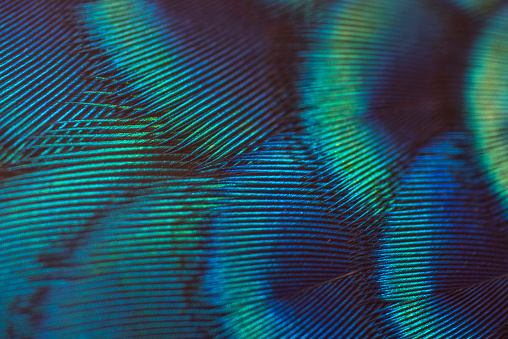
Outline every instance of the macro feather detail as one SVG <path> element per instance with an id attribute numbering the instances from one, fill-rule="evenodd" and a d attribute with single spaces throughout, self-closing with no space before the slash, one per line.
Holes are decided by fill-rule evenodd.
<path id="1" fill-rule="evenodd" d="M 46 1 L 0 0 L 0 257 L 0 338 L 392 338 L 506 338 L 508 334 L 508 222 L 506 186 L 505 118 L 507 5 L 505 0 L 210 0 L 50 0 Z"/>
<path id="2" fill-rule="evenodd" d="M 459 8 L 467 12 L 471 16 L 475 18 L 485 19 L 487 17 L 492 14 L 499 9 L 503 5 L 505 1 L 501 0 L 452 0 L 451 2 Z"/>
<path id="3" fill-rule="evenodd" d="M 270 25 L 260 25 L 263 12 L 255 6 L 234 5 L 226 1 L 219 1 L 213 5 L 206 5 L 201 2 L 187 2 L 184 7 L 177 2 L 147 2 L 139 0 L 101 1 L 86 4 L 81 11 L 82 25 L 92 38 L 91 44 L 103 49 L 106 62 L 98 64 L 95 76 L 109 76 L 113 72 L 115 80 L 126 84 L 124 89 L 116 91 L 102 100 L 105 104 L 119 97 L 125 98 L 121 104 L 130 117 L 153 118 L 150 126 L 157 124 L 157 128 L 167 140 L 179 139 L 171 149 L 175 151 L 188 150 L 188 160 L 199 158 L 203 162 L 212 162 L 245 150 L 247 146 L 271 133 L 290 111 L 290 91 L 286 79 L 289 70 L 284 71 L 285 64 L 278 60 L 278 54 L 284 53 L 283 44 L 274 44 L 275 38 L 270 39 Z M 237 21 L 238 30 L 228 30 L 225 22 Z M 206 13 L 206 18 L 195 17 L 199 12 Z M 252 18 L 244 16 L 247 10 L 251 11 Z"/>
<path id="4" fill-rule="evenodd" d="M 503 91 L 507 85 L 506 79 L 507 69 L 504 57 L 508 52 L 507 45 L 504 38 L 507 33 L 508 7 L 504 6 L 502 10 L 488 22 L 476 41 L 470 57 L 470 67 L 466 76 L 467 90 L 465 94 L 466 107 L 468 112 L 466 122 L 472 132 L 475 143 L 475 149 L 493 189 L 499 196 L 505 206 L 508 198 L 506 191 L 508 181 L 507 164 L 508 150 L 505 145 L 505 105 L 507 98 Z"/>
<path id="5" fill-rule="evenodd" d="M 77 107 L 73 109 L 66 105 L 68 99 L 74 93 L 85 91 L 89 85 L 81 75 L 86 69 L 88 64 L 85 56 L 76 56 L 73 52 L 72 44 L 76 41 L 76 29 L 68 18 L 76 1 L 58 1 L 36 2 L 32 5 L 32 1 L 2 1 L 0 12 L 2 28 L 0 59 L 1 66 L 0 75 L 2 82 L 0 86 L 0 163 L 4 170 L 8 164 L 14 163 L 31 152 L 28 146 L 33 143 L 33 138 L 44 133 L 57 121 L 78 116 L 82 111 Z M 62 12 L 67 15 L 57 15 Z M 31 9 L 26 11 L 27 6 Z"/>
<path id="6" fill-rule="evenodd" d="M 370 220 L 346 204 L 341 204 L 339 208 L 332 208 L 336 201 L 345 198 L 333 196 L 328 190 L 330 177 L 320 174 L 319 166 L 303 142 L 301 136 L 285 133 L 271 139 L 251 152 L 241 154 L 225 171 L 225 177 L 221 180 L 224 191 L 224 201 L 212 226 L 216 249 L 214 264 L 210 272 L 210 280 L 219 282 L 210 285 L 215 287 L 217 298 L 228 312 L 225 321 L 228 330 L 220 336 L 258 337 L 267 338 L 296 337 L 308 335 L 318 338 L 352 338 L 370 333 L 369 312 L 375 306 L 362 304 L 368 295 L 355 292 L 361 285 L 362 275 L 354 259 L 359 251 L 354 239 L 360 236 L 361 224 Z M 358 314 L 354 324 L 339 322 L 348 311 Z M 315 309 L 311 306 L 314 299 L 328 299 L 327 308 Z M 305 323 L 299 324 L 300 317 L 309 319 Z"/>
<path id="7" fill-rule="evenodd" d="M 402 333 L 391 333 L 384 337 L 402 338 L 504 338 L 506 334 L 507 305 L 506 284 L 506 275 L 459 289 L 418 300 L 411 300 L 400 304 L 395 307 L 395 312 L 388 311 L 384 314 L 391 323 L 395 317 L 397 323 L 403 323 Z"/>
<path id="8" fill-rule="evenodd" d="M 452 336 L 458 338 L 470 337 L 483 338 L 493 329 L 502 324 L 501 318 L 497 318 L 499 310 L 495 308 L 469 309 L 480 296 L 463 294 L 461 302 L 454 301 L 452 296 L 461 290 L 497 279 L 504 279 L 508 266 L 508 238 L 501 232 L 496 216 L 501 209 L 487 189 L 486 185 L 478 179 L 480 171 L 472 158 L 464 133 L 450 133 L 438 137 L 421 151 L 402 178 L 394 199 L 393 210 L 389 213 L 384 226 L 378 249 L 380 291 L 383 298 L 390 302 L 389 311 L 385 313 L 403 337 L 412 338 L 446 338 Z M 440 319 L 433 319 L 432 313 L 448 319 L 460 313 L 461 317 L 444 324 Z M 461 331 L 455 331 L 456 322 L 461 323 Z M 483 321 L 475 324 L 474 320 L 481 317 Z M 408 311 L 414 315 L 408 317 Z M 491 323 L 488 328 L 484 323 Z"/>
<path id="9" fill-rule="evenodd" d="M 217 311 L 206 301 L 202 279 L 207 266 L 207 222 L 210 212 L 218 202 L 210 188 L 216 185 L 216 180 L 200 179 L 174 180 L 157 182 L 146 189 L 138 191 L 138 196 L 126 203 L 116 207 L 105 216 L 98 220 L 79 248 L 79 254 L 69 264 L 73 269 L 65 275 L 60 285 L 64 292 L 54 292 L 51 316 L 47 321 L 47 332 L 62 337 L 73 337 L 82 331 L 92 337 L 124 338 L 129 337 L 164 337 L 197 338 L 209 337 Z"/>
<path id="10" fill-rule="evenodd" d="M 451 104 L 456 99 L 453 91 L 460 63 L 449 64 L 450 60 L 463 49 L 466 38 L 454 32 L 453 25 L 459 23 L 462 18 L 451 6 L 439 1 L 348 1 L 334 1 L 322 21 L 309 33 L 311 41 L 306 62 L 302 70 L 302 85 L 303 105 L 310 108 L 302 112 L 302 118 L 310 136 L 309 141 L 343 181 L 350 182 L 355 194 L 377 210 L 383 209 L 379 200 L 390 195 L 399 172 L 406 166 L 408 161 L 414 154 L 414 149 L 424 145 L 431 137 L 451 124 L 456 113 Z"/>

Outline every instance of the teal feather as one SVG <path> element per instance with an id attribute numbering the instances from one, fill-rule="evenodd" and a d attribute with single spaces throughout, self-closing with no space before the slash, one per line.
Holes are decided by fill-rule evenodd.
<path id="1" fill-rule="evenodd" d="M 329 0 L 164 1 L 160 0 L 8 0 L 0 1 L 0 314 L 0 338 L 501 338 L 507 335 L 508 304 L 506 280 L 508 260 L 503 138 L 505 70 L 503 39 L 507 21 L 504 1 L 446 0 Z"/>

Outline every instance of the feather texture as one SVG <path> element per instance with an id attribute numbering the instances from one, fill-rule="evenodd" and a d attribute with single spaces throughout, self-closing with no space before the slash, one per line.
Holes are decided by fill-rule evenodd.
<path id="1" fill-rule="evenodd" d="M 456 98 L 453 85 L 460 66 L 447 62 L 463 49 L 466 38 L 454 31 L 453 25 L 461 20 L 461 16 L 445 3 L 413 1 L 348 1 L 333 2 L 326 15 L 310 34 L 311 43 L 302 76 L 303 106 L 310 108 L 302 112 L 302 117 L 315 149 L 336 172 L 336 176 L 347 182 L 353 192 L 376 211 L 380 211 L 387 206 L 382 201 L 388 199 L 400 172 L 414 154 L 414 149 L 423 145 L 434 135 L 454 122 L 456 112 L 451 104 Z"/>
<path id="2" fill-rule="evenodd" d="M 508 333 L 508 227 L 504 135 L 507 11 L 503 0 L 314 0 L 185 0 L 17 0 L 0 2 L 0 317 L 0 338 L 456 338 L 504 338 Z"/>
<path id="3" fill-rule="evenodd" d="M 78 107 L 70 107 L 68 103 L 73 94 L 87 90 L 91 86 L 81 75 L 89 64 L 84 56 L 74 55 L 72 45 L 77 39 L 76 35 L 77 29 L 68 18 L 77 1 L 57 1 L 39 2 L 23 1 L 2 1 L 0 12 L 2 30 L 0 56 L 1 63 L 0 74 L 1 79 L 0 92 L 0 164 L 4 170 L 11 164 L 28 155 L 34 137 L 44 134 L 55 123 L 64 119 L 74 119 L 78 116 L 84 116 L 88 114 Z"/>
<path id="4" fill-rule="evenodd" d="M 147 2 L 140 0 L 95 1 L 86 5 L 81 10 L 82 25 L 98 46 L 105 62 L 97 63 L 95 77 L 111 77 L 125 84 L 124 88 L 104 97 L 100 103 L 114 105 L 131 118 L 150 118 L 154 120 L 148 123 L 168 141 L 177 140 L 171 148 L 173 152 L 184 150 L 189 153 L 186 159 L 190 160 L 198 158 L 203 162 L 211 162 L 240 152 L 253 143 L 271 133 L 290 111 L 290 93 L 284 64 L 278 60 L 278 54 L 284 53 L 284 49 L 275 44 L 270 25 L 260 25 L 265 21 L 262 10 L 253 5 L 220 1 L 214 5 L 192 0 L 183 5 L 178 2 Z M 123 99 L 120 104 L 116 103 L 119 97 Z M 228 29 L 229 25 L 234 25 L 234 30 Z"/>
<path id="5" fill-rule="evenodd" d="M 466 76 L 467 82 L 467 90 L 465 94 L 468 115 L 466 121 L 473 134 L 476 152 L 482 164 L 494 191 L 498 194 L 506 206 L 508 199 L 506 188 L 508 184 L 508 174 L 507 169 L 508 149 L 505 145 L 506 105 L 508 101 L 508 97 L 503 93 L 508 84 L 506 75 L 508 71 L 504 56 L 508 54 L 508 45 L 505 40 L 508 28 L 508 9 L 506 5 L 485 27 L 481 34 L 476 40 L 471 54 L 470 67 Z"/>
<path id="6" fill-rule="evenodd" d="M 215 253 L 210 278 L 215 282 L 217 299 L 228 312 L 225 321 L 227 328 L 222 336 L 277 338 L 310 335 L 321 338 L 353 338 L 369 332 L 368 311 L 371 307 L 360 304 L 367 296 L 354 291 L 361 285 L 361 276 L 353 259 L 359 250 L 355 241 L 360 236 L 361 224 L 368 222 L 368 218 L 354 211 L 352 207 L 342 203 L 340 208 L 333 208 L 334 203 L 344 197 L 334 197 L 329 190 L 329 176 L 320 174 L 320 167 L 302 141 L 302 136 L 285 133 L 270 140 L 265 144 L 237 158 L 228 168 L 222 181 L 224 193 L 224 203 L 213 225 Z M 358 318 L 354 324 L 340 324 L 339 319 L 349 312 L 358 313 Z M 311 306 L 315 299 L 328 299 L 327 308 L 315 309 Z M 301 318 L 308 318 L 307 322 L 301 322 Z M 358 225 L 357 231 L 353 225 Z"/>
<path id="7" fill-rule="evenodd" d="M 491 308 L 486 305 L 472 312 L 471 306 L 484 296 L 462 294 L 460 303 L 452 298 L 458 291 L 475 286 L 481 289 L 482 284 L 498 278 L 502 280 L 508 268 L 508 239 L 500 230 L 497 216 L 501 210 L 480 179 L 463 133 L 450 133 L 435 138 L 416 158 L 401 179 L 393 205 L 384 225 L 377 252 L 378 257 L 380 294 L 391 304 L 385 315 L 399 332 L 400 336 L 410 338 L 447 338 L 452 336 L 456 338 L 483 338 L 502 323 L 494 303 Z M 443 324 L 440 317 L 454 320 Z M 506 305 L 506 301 L 500 300 L 501 305 Z M 474 323 L 480 317 L 482 321 Z"/>

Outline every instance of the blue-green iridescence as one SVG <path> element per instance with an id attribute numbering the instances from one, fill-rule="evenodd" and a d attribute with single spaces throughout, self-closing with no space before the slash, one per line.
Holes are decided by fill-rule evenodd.
<path id="1" fill-rule="evenodd" d="M 0 214 L 1 257 L 0 336 L 27 337 L 46 335 L 50 337 L 73 338 L 83 334 L 98 338 L 148 335 L 172 337 L 194 336 L 206 337 L 214 314 L 201 293 L 206 235 L 203 225 L 217 202 L 210 191 L 217 188 L 215 180 L 197 178 L 177 179 L 192 174 L 181 162 L 189 153 L 174 151 L 167 155 L 170 143 L 155 115 L 132 119 L 127 115 L 119 117 L 113 109 L 129 105 L 121 100 L 103 102 L 104 96 L 115 95 L 121 87 L 107 79 L 86 77 L 84 70 L 98 64 L 84 45 L 81 52 L 69 41 L 75 32 L 62 12 L 72 9 L 54 2 L 37 2 L 26 9 L 16 1 L 11 6 L 0 7 L 0 13 L 13 19 L 3 21 L 5 45 L 0 51 L 0 56 L 7 61 L 0 73 L 3 94 L 0 110 L 1 141 Z M 30 42 L 31 49 L 24 45 L 25 39 Z M 181 140 L 174 138 L 173 145 Z M 117 36 L 110 39 L 122 40 Z"/>
<path id="2" fill-rule="evenodd" d="M 55 168 L 41 168 L 28 174 L 18 175 L 0 182 L 0 235 L 2 239 L 0 254 L 4 260 L 0 263 L 2 292 L 0 296 L 0 313 L 5 322 L 2 333 L 26 334 L 30 337 L 42 332 L 52 337 L 72 338 L 83 332 L 92 337 L 124 338 L 127 332 L 136 335 L 161 335 L 178 337 L 208 331 L 214 315 L 201 292 L 200 276 L 204 276 L 206 231 L 203 225 L 207 223 L 208 213 L 217 206 L 218 201 L 211 192 L 220 188 L 215 180 L 186 178 L 181 180 L 168 178 L 180 172 L 134 161 L 118 161 L 103 158 L 101 162 L 75 151 L 73 165 L 55 162 Z M 39 314 L 40 321 L 29 320 L 34 314 Z"/>
<path id="3" fill-rule="evenodd" d="M 417 335 L 422 338 L 447 338 L 460 329 L 470 331 L 471 337 L 478 338 L 486 336 L 493 327 L 485 326 L 482 321 L 498 327 L 499 321 L 496 317 L 486 316 L 479 312 L 471 312 L 469 308 L 475 296 L 465 297 L 463 302 L 457 302 L 451 294 L 459 290 L 477 285 L 480 289 L 483 282 L 503 276 L 508 268 L 508 259 L 505 252 L 508 245 L 508 239 L 499 235 L 499 229 L 494 228 L 495 222 L 492 216 L 493 204 L 485 187 L 481 185 L 470 153 L 464 133 L 449 133 L 437 138 L 427 147 L 423 148 L 403 176 L 396 191 L 392 210 L 388 213 L 377 251 L 381 296 L 391 302 L 385 316 L 390 324 L 396 324 L 401 337 L 413 338 Z M 490 316 L 492 310 L 481 310 Z M 440 317 L 453 320 L 445 323 Z M 483 320 L 475 323 L 476 318 Z"/>
<path id="4" fill-rule="evenodd" d="M 383 317 L 397 330 L 388 337 L 410 339 L 415 338 L 441 339 L 452 338 L 468 339 L 473 338 L 497 338 L 504 325 L 504 321 L 508 315 L 508 310 L 506 306 L 508 302 L 508 279 L 505 274 L 493 279 L 487 280 L 479 284 L 468 285 L 461 289 L 452 290 L 448 292 L 438 293 L 431 297 L 416 299 L 411 299 L 405 302 L 389 306 L 383 313 Z M 402 322 L 403 327 L 399 327 Z"/>
<path id="5" fill-rule="evenodd" d="M 188 159 L 202 159 L 212 161 L 241 152 L 254 142 L 272 132 L 287 112 L 287 100 L 289 96 L 278 71 L 285 66 L 274 61 L 275 48 L 261 20 L 244 23 L 243 13 L 228 15 L 234 6 L 226 1 L 219 1 L 213 5 L 209 3 L 189 2 L 188 6 L 203 7 L 202 11 L 207 13 L 207 20 L 203 22 L 177 2 L 162 3 L 140 0 L 123 0 L 107 1 L 103 0 L 86 4 L 80 12 L 84 26 L 100 48 L 106 60 L 99 72 L 113 72 L 115 80 L 122 81 L 126 86 L 116 94 L 127 95 L 128 99 L 122 105 L 130 108 L 135 117 L 156 117 L 157 131 L 162 131 L 167 139 L 176 138 L 179 142 L 174 145 L 174 150 L 187 149 L 190 153 Z M 238 27 L 246 26 L 245 30 L 231 30 L 227 20 L 238 20 Z"/>
<path id="6" fill-rule="evenodd" d="M 272 6 L 276 7 L 280 10 L 288 11 L 298 13 L 307 14 L 312 13 L 311 8 L 316 5 L 316 1 L 312 0 L 260 0 L 268 6 Z"/>
<path id="7" fill-rule="evenodd" d="M 362 277 L 355 273 L 350 259 L 356 250 L 353 238 L 356 233 L 351 228 L 351 224 L 361 225 L 362 220 L 355 209 L 346 214 L 347 204 L 341 204 L 334 208 L 334 204 L 341 199 L 325 188 L 331 176 L 320 178 L 319 166 L 300 136 L 287 133 L 275 136 L 252 151 L 244 154 L 228 165 L 221 180 L 223 186 L 219 191 L 223 199 L 218 215 L 214 220 L 212 232 L 215 255 L 207 279 L 214 301 L 227 313 L 223 320 L 224 337 L 259 338 L 303 337 L 308 336 L 315 338 L 356 338 L 366 336 L 371 323 L 368 319 L 372 311 L 370 306 L 364 304 L 365 294 L 354 293 L 361 287 Z M 353 314 L 355 324 L 340 321 Z M 326 307 L 317 306 L 325 300 Z"/>
<path id="8" fill-rule="evenodd" d="M 493 189 L 503 201 L 505 208 L 508 208 L 508 139 L 506 135 L 506 127 L 508 123 L 508 38 L 508 5 L 503 10 L 496 14 L 485 27 L 475 43 L 471 56 L 469 69 L 466 82 L 467 86 L 465 99 L 468 113 L 467 118 L 468 127 L 472 130 L 478 156 L 491 183 Z"/>
<path id="9" fill-rule="evenodd" d="M 68 1 L 66 5 L 58 2 L 30 4 L 14 2 L 3 2 L 0 10 L 2 29 L 0 40 L 0 94 L 0 167 L 8 166 L 29 157 L 33 150 L 34 137 L 43 134 L 54 126 L 55 122 L 73 118 L 83 113 L 80 107 L 73 107 L 67 104 L 76 93 L 88 90 L 91 84 L 80 76 L 90 64 L 86 57 L 72 52 L 74 47 L 69 43 L 77 31 L 62 17 L 54 17 L 52 13 L 65 11 L 68 6 L 72 6 L 77 1 Z M 22 6 L 32 6 L 31 12 L 23 10 Z M 47 32 L 58 32 L 58 34 L 52 34 L 50 38 Z"/>
<path id="10" fill-rule="evenodd" d="M 303 106 L 308 108 L 301 114 L 310 138 L 316 149 L 343 180 L 356 197 L 379 210 L 379 199 L 388 199 L 402 164 L 406 162 L 413 146 L 426 140 L 439 128 L 442 102 L 435 84 L 436 68 L 449 43 L 444 38 L 447 32 L 446 14 L 424 2 L 415 0 L 406 1 L 349 0 L 336 2 L 312 37 L 311 50 L 306 58 L 303 77 Z"/>
<path id="11" fill-rule="evenodd" d="M 214 311 L 205 298 L 202 280 L 205 270 L 207 257 L 206 253 L 207 233 L 205 226 L 208 212 L 216 206 L 216 200 L 210 192 L 217 187 L 213 181 L 184 179 L 162 182 L 140 192 L 140 196 L 116 207 L 94 227 L 76 255 L 69 259 L 77 268 L 61 283 L 65 292 L 53 295 L 51 320 L 56 319 L 67 326 L 55 332 L 62 337 L 71 337 L 80 332 L 99 337 L 119 338 L 127 336 L 207 337 L 214 321 Z"/>

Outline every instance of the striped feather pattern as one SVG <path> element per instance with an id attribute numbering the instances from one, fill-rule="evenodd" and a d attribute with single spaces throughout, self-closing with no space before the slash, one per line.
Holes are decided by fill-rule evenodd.
<path id="1" fill-rule="evenodd" d="M 97 46 L 105 61 L 97 65 L 94 75 L 100 77 L 111 77 L 125 84 L 124 88 L 101 100 L 102 104 L 113 104 L 119 98 L 123 98 L 118 114 L 127 114 L 131 117 L 155 119 L 150 124 L 169 141 L 178 140 L 170 149 L 176 153 L 183 149 L 189 153 L 188 158 L 209 162 L 241 152 L 248 146 L 274 131 L 291 109 L 287 66 L 278 59 L 285 50 L 282 44 L 277 44 L 280 28 L 260 26 L 263 11 L 255 6 L 235 5 L 227 1 L 218 1 L 214 6 L 195 1 L 188 2 L 183 6 L 176 2 L 163 3 L 138 0 L 95 1 L 84 6 L 80 13 L 83 28 L 92 36 L 91 48 Z M 233 30 L 228 29 L 232 23 L 237 29 Z M 244 17 L 248 13 L 253 17 Z"/>
<path id="2" fill-rule="evenodd" d="M 381 314 L 387 324 L 383 338 L 484 338 L 494 334 L 503 323 L 508 304 L 502 286 L 508 266 L 508 239 L 500 230 L 497 216 L 501 210 L 482 182 L 476 164 L 470 156 L 470 148 L 464 133 L 443 134 L 422 150 L 403 177 L 396 193 L 393 210 L 389 213 L 379 243 L 378 253 L 379 281 L 381 297 L 390 303 Z M 500 297 L 487 305 L 481 302 Z M 500 285 L 490 286 L 493 281 L 501 281 Z"/>
<path id="3" fill-rule="evenodd" d="M 40 171 L 32 175 L 20 175 L 13 179 L 3 181 L 0 187 L 2 191 L 0 222 L 2 226 L 0 234 L 3 240 L 0 253 L 4 259 L 1 264 L 3 290 L 0 307 L 4 324 L 3 333 L 19 334 L 21 329 L 33 334 L 42 331 L 65 337 L 73 337 L 82 330 L 94 337 L 108 336 L 135 337 L 147 330 L 169 334 L 178 335 L 189 332 L 195 338 L 203 337 L 199 333 L 208 331 L 207 314 L 209 307 L 194 294 L 200 287 L 199 278 L 204 272 L 206 235 L 205 218 L 215 203 L 209 188 L 215 184 L 209 180 L 189 179 L 184 180 L 158 181 L 152 176 L 150 184 L 140 182 L 132 175 L 113 170 L 79 171 L 71 167 L 64 170 Z M 23 322 L 14 319 L 21 316 L 28 318 Z M 174 294 L 158 300 L 161 294 Z M 154 315 L 151 321 L 145 318 Z"/>
<path id="4" fill-rule="evenodd" d="M 297 337 L 309 332 L 320 338 L 339 337 L 355 337 L 360 333 L 368 333 L 369 322 L 356 319 L 355 324 L 339 324 L 331 330 L 322 328 L 326 321 L 332 322 L 337 321 L 347 312 L 356 312 L 367 318 L 369 306 L 359 305 L 366 295 L 357 294 L 356 290 L 360 288 L 361 275 L 353 260 L 360 250 L 355 240 L 360 237 L 361 224 L 370 220 L 346 205 L 334 208 L 334 202 L 342 198 L 329 195 L 329 176 L 320 174 L 320 167 L 302 141 L 302 137 L 291 133 L 284 133 L 273 138 L 261 146 L 237 158 L 225 171 L 225 177 L 221 179 L 224 201 L 213 224 L 214 264 L 210 272 L 211 286 L 216 286 L 214 291 L 221 306 L 229 312 L 224 321 L 226 329 L 219 337 L 231 336 L 272 338 Z M 314 299 L 328 299 L 329 306 L 321 310 L 310 308 Z M 299 316 L 309 318 L 307 322 L 301 322 Z"/>
<path id="5" fill-rule="evenodd" d="M 508 237 L 503 237 L 495 216 L 500 210 L 480 180 L 474 161 L 469 157 L 466 139 L 462 133 L 450 133 L 437 138 L 427 147 L 423 149 L 402 177 L 393 202 L 393 209 L 389 212 L 383 229 L 378 251 L 380 271 L 379 280 L 384 298 L 396 301 L 405 301 L 410 298 L 420 298 L 435 293 L 457 289 L 502 275 L 508 270 Z"/>
<path id="6" fill-rule="evenodd" d="M 81 75 L 89 65 L 86 56 L 73 54 L 73 44 L 78 40 L 76 28 L 69 19 L 71 10 L 79 1 L 51 1 L 43 2 L 21 1 L 2 1 L 0 5 L 0 20 L 2 32 L 0 39 L 0 76 L 2 80 L 0 86 L 0 164 L 2 171 L 6 171 L 7 166 L 16 162 L 26 156 L 30 151 L 28 145 L 32 144 L 34 137 L 45 133 L 54 123 L 66 119 L 73 119 L 87 114 L 78 107 L 72 107 L 68 105 L 71 95 L 88 89 L 90 85 Z"/>
<path id="7" fill-rule="evenodd" d="M 470 15 L 475 18 L 479 18 L 483 20 L 491 15 L 501 7 L 503 6 L 504 0 L 452 0 L 451 2 L 456 5 L 459 9 L 466 11 Z"/>
<path id="8" fill-rule="evenodd" d="M 454 27 L 461 22 L 461 15 L 456 13 L 445 3 L 414 1 L 361 1 L 349 0 L 332 2 L 326 13 L 309 33 L 311 43 L 309 52 L 305 51 L 306 61 L 302 69 L 303 106 L 310 108 L 302 112 L 303 120 L 315 150 L 335 170 L 336 175 L 351 183 L 354 193 L 380 212 L 380 201 L 389 195 L 400 171 L 405 167 L 415 148 L 424 144 L 435 134 L 453 122 L 455 111 L 450 104 L 455 100 L 454 85 L 460 65 L 447 62 L 463 49 L 466 37 L 457 33 Z"/>
<path id="9" fill-rule="evenodd" d="M 138 196 L 123 204 L 115 206 L 109 213 L 98 220 L 88 236 L 82 240 L 76 255 L 68 259 L 68 266 L 71 270 L 63 271 L 60 284 L 64 292 L 54 291 L 51 306 L 53 310 L 46 322 L 46 331 L 59 337 L 73 337 L 82 332 L 93 338 L 105 337 L 118 338 L 159 337 L 202 338 L 211 336 L 216 309 L 205 300 L 202 280 L 207 266 L 208 226 L 209 212 L 218 203 L 211 190 L 216 186 L 216 181 L 207 179 L 187 179 L 156 182 L 150 187 L 137 192 Z"/>
<path id="10" fill-rule="evenodd" d="M 507 281 L 506 274 L 498 277 L 484 281 L 480 283 L 466 286 L 461 289 L 444 293 L 440 293 L 432 297 L 420 299 L 411 299 L 393 307 L 394 311 L 387 311 L 385 315 L 386 319 L 399 325 L 399 333 L 395 332 L 385 335 L 386 338 L 505 338 L 507 333 L 508 306 Z"/>
<path id="11" fill-rule="evenodd" d="M 508 158 L 508 149 L 506 145 L 505 129 L 506 123 L 506 105 L 508 101 L 508 96 L 504 93 L 508 83 L 507 77 L 508 71 L 505 55 L 508 55 L 508 45 L 506 41 L 508 26 L 508 5 L 505 5 L 485 26 L 481 34 L 477 37 L 471 53 L 469 69 L 465 76 L 467 85 L 465 95 L 467 114 L 466 122 L 471 131 L 475 141 L 475 150 L 482 164 L 492 188 L 499 196 L 505 206 L 508 201 L 508 197 L 506 189 L 508 184 L 508 166 L 506 162 Z"/>
<path id="12" fill-rule="evenodd" d="M 0 338 L 426 338 L 505 338 L 508 334 L 508 225 L 506 209 L 504 130 L 507 14 L 506 1 L 446 0 L 235 0 L 94 0 L 0 1 L 0 272 Z"/>

